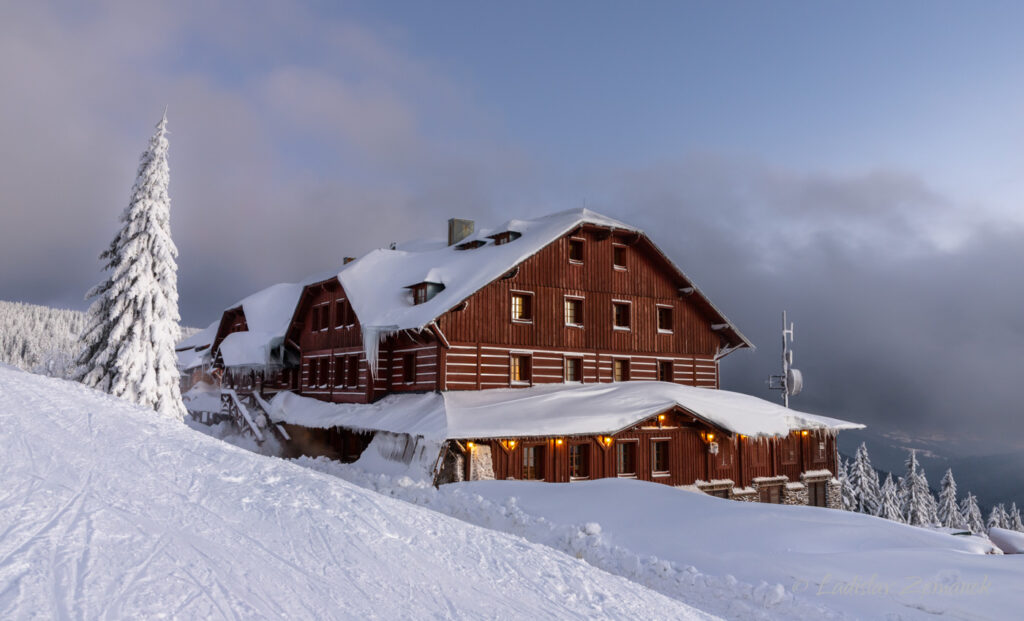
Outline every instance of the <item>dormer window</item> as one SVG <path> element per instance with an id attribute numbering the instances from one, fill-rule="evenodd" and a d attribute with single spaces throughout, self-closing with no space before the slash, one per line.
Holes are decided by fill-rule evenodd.
<path id="1" fill-rule="evenodd" d="M 462 251 L 467 250 L 478 248 L 487 244 L 487 242 L 483 240 L 472 240 L 455 245 L 456 250 Z"/>
<path id="2" fill-rule="evenodd" d="M 424 282 L 407 287 L 412 290 L 413 304 L 416 305 L 424 303 L 428 301 L 445 288 L 444 284 L 431 282 Z"/>
<path id="3" fill-rule="evenodd" d="M 521 233 L 514 231 L 506 231 L 490 236 L 490 238 L 494 240 L 495 245 L 502 245 L 515 240 L 521 237 Z"/>

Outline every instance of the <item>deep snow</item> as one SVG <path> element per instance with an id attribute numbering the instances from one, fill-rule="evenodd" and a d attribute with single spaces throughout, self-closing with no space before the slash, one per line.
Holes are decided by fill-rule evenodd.
<path id="1" fill-rule="evenodd" d="M 709 618 L 691 607 L 543 546 L 475 526 L 362 489 L 337 478 L 233 447 L 141 408 L 75 384 L 0 368 L 0 595 L 0 618 L 357 618 Z"/>

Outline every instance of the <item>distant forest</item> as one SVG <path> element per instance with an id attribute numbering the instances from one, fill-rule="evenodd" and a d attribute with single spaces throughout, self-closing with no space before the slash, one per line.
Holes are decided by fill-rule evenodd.
<path id="1" fill-rule="evenodd" d="M 31 372 L 59 378 L 69 378 L 74 368 L 74 360 L 79 348 L 79 337 L 85 326 L 87 316 L 84 312 L 16 302 L 0 301 L 0 362 Z M 192 334 L 198 329 L 182 327 L 182 337 Z"/>

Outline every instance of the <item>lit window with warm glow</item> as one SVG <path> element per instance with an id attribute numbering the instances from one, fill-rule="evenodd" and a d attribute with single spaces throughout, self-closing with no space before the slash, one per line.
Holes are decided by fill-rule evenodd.
<path id="1" fill-rule="evenodd" d="M 582 358 L 565 358 L 565 382 L 582 382 Z"/>
<path id="2" fill-rule="evenodd" d="M 513 293 L 511 296 L 511 316 L 513 321 L 520 322 L 532 322 L 532 295 L 525 293 Z"/>
<path id="3" fill-rule="evenodd" d="M 579 327 L 583 325 L 583 300 L 578 298 L 570 298 L 566 297 L 564 306 L 565 310 L 565 324 L 571 326 Z"/>
<path id="4" fill-rule="evenodd" d="M 627 359 L 616 359 L 613 363 L 613 380 L 616 382 L 628 381 L 630 377 L 630 361 Z"/>
<path id="5" fill-rule="evenodd" d="M 510 355 L 510 381 L 514 384 L 525 384 L 531 382 L 531 359 L 529 355 L 516 354 Z"/>

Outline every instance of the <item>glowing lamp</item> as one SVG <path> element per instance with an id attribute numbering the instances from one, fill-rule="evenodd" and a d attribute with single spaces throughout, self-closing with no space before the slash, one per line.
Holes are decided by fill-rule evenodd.
<path id="1" fill-rule="evenodd" d="M 509 440 L 507 444 L 509 449 L 514 449 L 516 445 L 516 441 L 514 440 Z"/>
<path id="2" fill-rule="evenodd" d="M 801 435 L 805 437 L 808 435 L 808 431 L 806 430 L 802 430 L 801 433 Z"/>
<path id="3" fill-rule="evenodd" d="M 659 414 L 658 419 L 660 421 L 664 421 L 666 417 L 665 414 Z"/>
<path id="4" fill-rule="evenodd" d="M 711 442 L 714 441 L 715 435 L 714 433 L 707 433 L 707 441 Z"/>
<path id="5" fill-rule="evenodd" d="M 475 447 L 475 443 L 471 442 L 467 442 L 467 447 L 469 451 L 472 451 Z"/>
<path id="6" fill-rule="evenodd" d="M 561 446 L 563 443 L 563 439 L 559 438 L 555 440 L 556 445 Z"/>
<path id="7" fill-rule="evenodd" d="M 607 445 L 611 445 L 613 439 L 609 436 L 605 436 L 607 437 L 604 437 L 604 443 Z"/>

